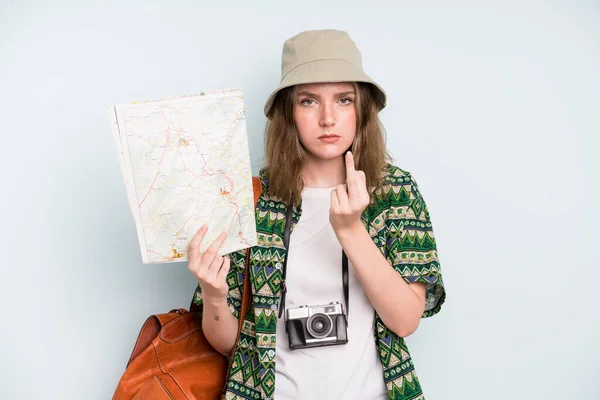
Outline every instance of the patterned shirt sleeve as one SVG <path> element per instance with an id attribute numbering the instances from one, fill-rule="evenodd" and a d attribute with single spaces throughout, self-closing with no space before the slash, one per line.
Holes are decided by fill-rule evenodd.
<path id="1" fill-rule="evenodd" d="M 428 209 L 416 183 L 410 173 L 403 171 L 403 174 L 394 174 L 394 181 L 391 185 L 389 195 L 390 202 L 386 220 L 386 252 L 389 260 L 396 271 L 409 283 L 421 282 L 427 285 L 425 310 L 422 317 L 428 317 L 438 313 L 445 299 L 445 290 L 442 278 L 436 243 Z"/>
<path id="2" fill-rule="evenodd" d="M 226 255 L 231 259 L 230 270 L 226 278 L 229 286 L 229 290 L 227 298 L 227 302 L 232 315 L 239 319 L 239 315 L 241 310 L 242 294 L 242 289 L 244 281 L 246 254 L 249 249 L 246 249 L 238 251 Z M 202 293 L 200 285 L 197 285 L 193 299 L 193 303 L 201 307 L 203 303 Z"/>

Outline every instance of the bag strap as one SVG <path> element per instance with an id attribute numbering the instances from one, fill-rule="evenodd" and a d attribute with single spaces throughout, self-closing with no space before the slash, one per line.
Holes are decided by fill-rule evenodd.
<path id="1" fill-rule="evenodd" d="M 242 304 L 239 321 L 238 334 L 238 338 L 241 332 L 244 320 L 250 304 L 250 294 L 251 290 L 250 283 L 250 258 L 251 248 L 247 249 L 246 257 L 244 279 L 243 287 L 242 291 L 243 293 Z M 260 180 L 257 176 L 252 178 L 253 183 L 254 201 L 254 205 L 256 210 L 257 203 L 260 196 L 262 192 L 262 185 Z"/>
<path id="2" fill-rule="evenodd" d="M 254 207 L 256 208 L 258 200 L 262 192 L 262 184 L 259 178 L 254 176 L 253 175 L 252 179 L 254 198 Z"/>
<path id="3" fill-rule="evenodd" d="M 251 294 L 250 271 L 250 262 L 251 248 L 248 248 L 246 253 L 244 277 L 244 281 L 242 289 L 242 304 L 239 316 L 238 327 L 236 338 L 232 351 L 234 352 L 240 340 L 246 314 L 247 314 L 250 304 Z M 262 191 L 262 185 L 260 181 L 257 177 L 253 177 L 254 204 L 256 209 L 258 200 Z M 234 357 L 230 357 L 229 360 L 227 370 L 225 376 L 228 377 L 233 366 Z M 221 398 L 225 400 L 225 392 L 227 388 L 225 384 Z"/>

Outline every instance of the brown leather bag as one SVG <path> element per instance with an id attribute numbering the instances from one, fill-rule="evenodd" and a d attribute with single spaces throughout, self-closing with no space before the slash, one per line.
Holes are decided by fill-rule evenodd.
<path id="1" fill-rule="evenodd" d="M 184 309 L 173 310 L 168 313 L 150 316 L 143 325 L 124 373 L 121 378 L 113 396 L 113 400 L 214 400 L 221 399 L 230 366 L 227 358 L 212 347 L 202 332 L 202 313 L 192 304 L 189 312 Z M 243 290 L 242 308 L 240 315 L 236 345 L 239 340 L 242 324 L 250 303 L 250 290 Z M 253 177 L 254 202 L 255 207 L 261 192 L 261 184 L 257 177 Z M 250 250 L 247 252 L 244 288 L 249 288 L 249 275 L 248 271 Z"/>

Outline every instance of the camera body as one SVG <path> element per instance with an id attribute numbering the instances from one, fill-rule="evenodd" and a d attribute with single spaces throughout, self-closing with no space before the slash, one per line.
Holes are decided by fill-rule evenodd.
<path id="1" fill-rule="evenodd" d="M 313 347 L 344 344 L 348 342 L 347 333 L 347 318 L 342 305 L 338 302 L 332 302 L 326 305 L 310 306 L 305 305 L 292 309 L 287 309 L 285 323 L 290 349 L 294 350 Z"/>

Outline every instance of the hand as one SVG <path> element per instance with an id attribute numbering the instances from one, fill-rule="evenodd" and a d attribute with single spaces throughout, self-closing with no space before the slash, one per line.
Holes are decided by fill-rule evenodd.
<path id="1" fill-rule="evenodd" d="M 362 226 L 360 219 L 361 214 L 370 202 L 370 197 L 366 187 L 366 178 L 364 172 L 359 170 L 355 170 L 353 157 L 350 151 L 345 155 L 346 173 L 346 185 L 340 185 L 331 192 L 331 200 L 329 220 L 335 232 L 339 233 L 344 230 Z"/>
<path id="2" fill-rule="evenodd" d="M 192 273 L 199 283 L 202 291 L 204 301 L 211 300 L 219 300 L 226 299 L 229 289 L 226 278 L 230 268 L 230 260 L 226 257 L 218 256 L 217 253 L 227 236 L 226 232 L 221 233 L 209 247 L 204 254 L 200 254 L 200 245 L 208 229 L 207 226 L 202 226 L 191 240 L 188 251 L 188 268 Z"/>

